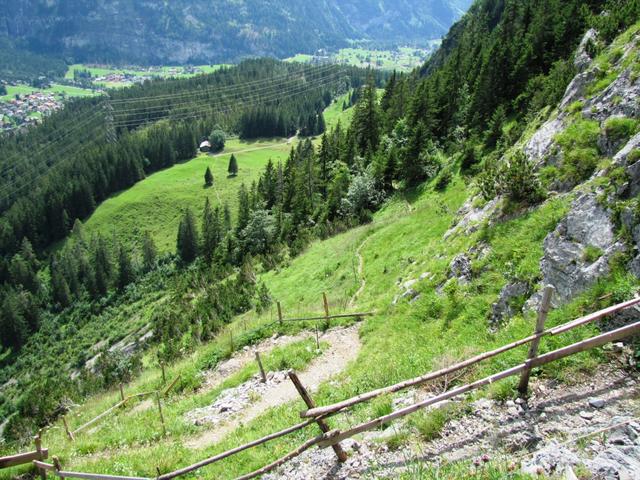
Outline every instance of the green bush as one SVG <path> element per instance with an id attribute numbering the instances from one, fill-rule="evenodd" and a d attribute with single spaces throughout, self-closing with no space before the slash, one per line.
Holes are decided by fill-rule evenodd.
<path id="1" fill-rule="evenodd" d="M 624 142 L 633 136 L 638 130 L 639 122 L 634 119 L 622 117 L 614 117 L 607 120 L 604 125 L 604 131 L 608 139 L 609 139 L 615 142 Z"/>
<path id="2" fill-rule="evenodd" d="M 560 172 L 563 179 L 578 183 L 590 177 L 597 165 L 600 156 L 598 148 L 598 138 L 600 134 L 600 127 L 597 121 L 581 119 L 568 126 L 565 130 L 556 136 L 555 139 L 564 154 L 564 159 Z"/>
<path id="3" fill-rule="evenodd" d="M 603 251 L 599 248 L 591 245 L 588 245 L 583 252 L 582 257 L 585 262 L 590 264 L 596 261 L 603 255 Z"/>
<path id="4" fill-rule="evenodd" d="M 430 441 L 440 437 L 442 431 L 447 423 L 460 415 L 461 411 L 460 406 L 454 403 L 450 403 L 428 412 L 423 411 L 415 415 L 411 420 L 411 425 L 416 429 L 423 440 Z"/>

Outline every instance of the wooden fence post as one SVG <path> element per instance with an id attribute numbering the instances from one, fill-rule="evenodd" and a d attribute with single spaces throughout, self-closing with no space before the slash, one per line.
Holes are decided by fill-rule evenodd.
<path id="1" fill-rule="evenodd" d="M 283 323 L 283 319 L 281 305 L 279 301 L 278 300 L 277 305 L 278 320 L 280 324 L 281 326 Z"/>
<path id="2" fill-rule="evenodd" d="M 549 311 L 554 289 L 552 285 L 547 285 L 544 289 L 541 302 L 538 313 L 535 334 L 538 334 L 544 331 L 545 322 Z M 528 387 L 531 371 L 531 367 L 527 367 L 521 374 L 518 390 L 522 397 L 526 397 L 528 393 Z M 537 356 L 538 349 L 541 337 L 537 337 L 531 342 L 527 359 L 527 363 L 528 363 Z"/>
<path id="3" fill-rule="evenodd" d="M 56 472 L 61 479 L 64 480 L 64 477 L 60 476 L 59 473 L 62 469 L 60 461 L 58 457 L 57 456 L 53 456 L 52 459 Z"/>
<path id="4" fill-rule="evenodd" d="M 291 370 L 288 373 L 290 379 L 298 392 L 309 409 L 315 408 L 315 403 L 306 389 L 302 384 L 296 373 Z M 347 459 L 347 455 L 339 443 L 337 443 L 331 446 L 338 458 L 339 462 L 344 463 Z M 330 431 L 328 424 L 322 419 L 317 419 L 317 423 L 322 433 L 326 433 Z"/>
<path id="5" fill-rule="evenodd" d="M 166 375 L 165 366 L 164 362 L 161 362 L 160 364 L 162 375 L 162 380 L 164 386 L 166 383 Z"/>
<path id="6" fill-rule="evenodd" d="M 325 315 L 326 320 L 325 320 L 327 328 L 328 328 L 329 324 L 329 319 L 330 315 L 329 310 L 329 305 L 327 296 L 325 292 L 323 292 L 323 300 Z"/>
<path id="7" fill-rule="evenodd" d="M 125 399 L 124 391 L 122 382 L 119 384 L 119 388 L 121 399 L 121 401 L 124 401 Z"/>
<path id="8" fill-rule="evenodd" d="M 42 442 L 41 438 L 42 434 L 42 429 L 40 429 L 34 438 L 35 448 L 38 455 L 39 460 L 44 460 L 44 456 L 42 450 Z M 43 469 L 38 467 L 37 469 L 39 473 L 39 475 L 42 480 L 46 480 L 46 471 Z"/>
<path id="9" fill-rule="evenodd" d="M 161 403 L 160 396 L 158 391 L 157 390 L 155 394 L 156 396 L 156 400 L 159 413 L 159 417 L 161 422 L 163 431 L 163 435 L 166 436 L 166 429 Z"/>
<path id="10" fill-rule="evenodd" d="M 260 356 L 258 350 L 257 352 L 256 350 L 255 355 L 259 368 L 262 379 L 262 383 L 266 383 L 267 379 Z"/>
<path id="11" fill-rule="evenodd" d="M 63 416 L 62 419 L 66 434 L 70 441 L 74 441 L 75 440 L 73 434 L 69 428 L 66 416 Z"/>

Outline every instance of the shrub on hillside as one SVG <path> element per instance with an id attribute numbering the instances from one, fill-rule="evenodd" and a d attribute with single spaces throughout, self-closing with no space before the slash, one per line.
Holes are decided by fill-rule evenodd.
<path id="1" fill-rule="evenodd" d="M 612 117 L 607 120 L 604 125 L 604 132 L 608 139 L 617 143 L 626 141 L 634 135 L 638 130 L 639 123 L 638 120 L 622 117 Z"/>
<path id="2" fill-rule="evenodd" d="M 223 150 L 225 146 L 226 136 L 224 131 L 218 128 L 213 130 L 209 137 L 209 141 L 211 145 L 211 151 L 215 152 L 219 152 Z"/>
<path id="3" fill-rule="evenodd" d="M 519 151 L 499 164 L 488 162 L 478 178 L 478 185 L 483 196 L 487 201 L 498 195 L 503 195 L 513 202 L 530 205 L 538 203 L 545 198 L 544 190 L 533 165 L 522 151 Z"/>

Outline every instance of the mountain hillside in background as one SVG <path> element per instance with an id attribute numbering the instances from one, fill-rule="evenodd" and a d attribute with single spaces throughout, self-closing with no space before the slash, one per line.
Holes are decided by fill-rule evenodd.
<path id="1" fill-rule="evenodd" d="M 97 0 L 22 0 L 15 6 L 0 13 L 0 36 L 7 37 L 34 52 L 61 55 L 72 62 L 100 62 L 149 64 L 230 62 L 246 56 L 269 56 L 284 57 L 301 52 L 311 53 L 321 48 L 347 47 L 349 40 L 374 40 L 378 42 L 414 42 L 440 38 L 470 4 L 470 0 L 404 0 L 399 2 L 363 0 L 338 1 L 334 0 L 287 2 L 283 0 L 225 0 L 213 2 L 202 0 L 177 0 L 169 2 L 156 2 L 141 0 Z"/>

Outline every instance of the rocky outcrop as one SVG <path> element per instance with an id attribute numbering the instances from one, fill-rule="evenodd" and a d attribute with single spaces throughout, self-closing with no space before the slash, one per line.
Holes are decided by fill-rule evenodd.
<path id="1" fill-rule="evenodd" d="M 520 309 L 514 304 L 516 300 L 521 299 L 528 295 L 530 291 L 529 283 L 517 281 L 507 284 L 501 291 L 497 301 L 492 306 L 492 307 L 489 319 L 490 326 L 495 329 L 502 323 L 516 314 Z"/>
<path id="2" fill-rule="evenodd" d="M 635 118 L 640 117 L 640 104 L 637 102 L 640 97 L 640 82 L 636 82 L 632 77 L 632 70 L 629 68 L 624 71 L 604 90 L 593 98 L 585 101 L 582 113 L 585 117 L 602 122 L 613 116 L 621 116 Z"/>
<path id="3" fill-rule="evenodd" d="M 593 60 L 592 56 L 594 47 L 597 45 L 598 39 L 598 35 L 596 30 L 592 28 L 586 32 L 581 41 L 575 55 L 574 64 L 576 68 L 579 72 L 584 72 L 591 64 Z"/>
<path id="4" fill-rule="evenodd" d="M 565 303 L 584 291 L 609 272 L 609 263 L 613 255 L 625 249 L 625 244 L 616 240 L 610 212 L 599 203 L 595 193 L 581 193 L 573 203 L 570 212 L 546 238 L 544 242 L 544 255 L 541 261 L 541 270 L 544 284 L 549 284 L 555 287 L 554 304 Z M 528 303 L 529 310 L 538 305 L 540 296 L 539 292 Z"/>
<path id="5" fill-rule="evenodd" d="M 445 240 L 457 234 L 468 235 L 478 230 L 484 221 L 490 218 L 496 211 L 499 205 L 500 200 L 497 198 L 485 203 L 481 206 L 474 206 L 478 199 L 478 196 L 469 198 L 457 212 L 455 224 L 445 233 L 444 238 Z"/>
<path id="6" fill-rule="evenodd" d="M 451 262 L 449 268 L 449 278 L 454 278 L 461 284 L 466 284 L 471 280 L 472 276 L 471 261 L 469 257 L 465 254 L 460 254 L 455 256 Z"/>
<path id="7" fill-rule="evenodd" d="M 555 143 L 555 136 L 565 128 L 564 121 L 560 117 L 551 119 L 544 123 L 534 134 L 524 147 L 524 152 L 531 162 L 532 160 L 537 166 L 547 162 L 553 164 L 557 163 L 557 155 Z"/>

